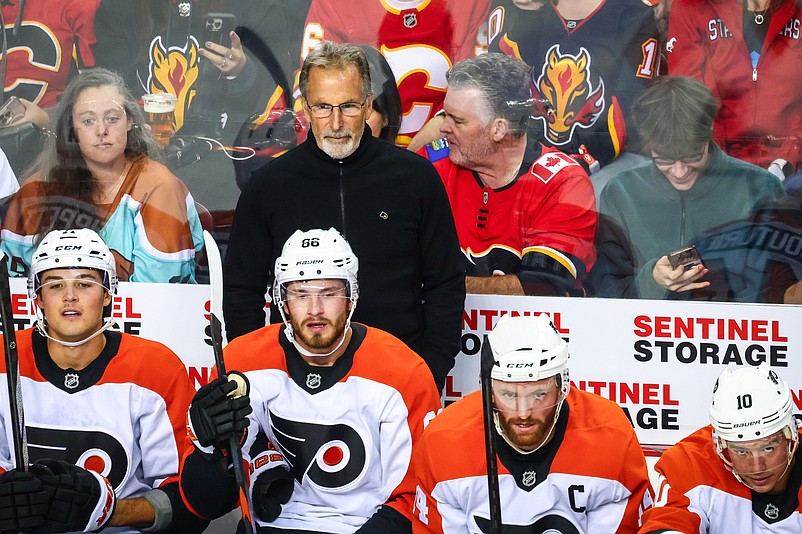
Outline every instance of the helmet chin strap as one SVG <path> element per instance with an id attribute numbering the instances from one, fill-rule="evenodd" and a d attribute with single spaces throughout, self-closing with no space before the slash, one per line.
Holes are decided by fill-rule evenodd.
<path id="1" fill-rule="evenodd" d="M 113 318 L 108 317 L 104 319 L 104 324 L 95 332 L 83 340 L 72 342 L 65 341 L 54 338 L 48 334 L 46 328 L 41 324 L 45 321 L 37 321 L 36 325 L 37 329 L 42 335 L 48 339 L 67 347 L 74 347 L 82 345 L 95 338 L 114 325 L 115 322 Z"/>
<path id="2" fill-rule="evenodd" d="M 289 340 L 300 354 L 309 357 L 327 357 L 335 353 L 342 346 L 351 327 L 351 318 L 355 308 L 355 304 L 352 300 L 352 305 L 341 336 L 339 341 L 333 349 L 326 353 L 314 353 L 302 348 L 295 338 L 294 330 L 283 309 L 283 306 L 279 306 L 279 311 L 285 326 L 285 334 Z"/>
<path id="3" fill-rule="evenodd" d="M 560 414 L 561 408 L 565 400 L 565 396 L 564 395 L 557 406 L 552 424 L 547 434 L 538 446 L 532 450 L 524 450 L 513 443 L 505 433 L 500 423 L 498 413 L 494 411 L 493 416 L 496 429 L 498 433 L 506 442 L 514 450 L 519 453 L 525 455 L 531 454 L 537 451 L 548 443 L 553 433 Z"/>

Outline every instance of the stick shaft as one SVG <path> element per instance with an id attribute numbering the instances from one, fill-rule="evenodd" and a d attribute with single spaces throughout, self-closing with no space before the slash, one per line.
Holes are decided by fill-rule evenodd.
<path id="1" fill-rule="evenodd" d="M 15 461 L 17 469 L 27 471 L 29 462 L 26 431 L 25 432 L 24 413 L 16 339 L 11 302 L 11 297 L 7 265 L 8 257 L 4 255 L 0 261 L 0 318 L 3 326 L 4 352 L 10 411 L 12 420 L 11 424 Z"/>
<path id="2" fill-rule="evenodd" d="M 216 370 L 219 377 L 226 376 L 227 372 L 223 354 L 223 342 L 221 316 L 222 304 L 220 300 L 222 295 L 222 263 L 217 245 L 210 233 L 204 231 L 204 238 L 209 266 L 210 281 L 212 298 L 210 305 L 210 321 L 212 344 Z M 239 502 L 246 534 L 255 534 L 255 527 L 252 514 L 253 509 L 248 481 L 245 474 L 243 456 L 238 436 L 232 436 L 229 440 L 229 449 L 232 459 L 232 463 L 239 494 Z"/>

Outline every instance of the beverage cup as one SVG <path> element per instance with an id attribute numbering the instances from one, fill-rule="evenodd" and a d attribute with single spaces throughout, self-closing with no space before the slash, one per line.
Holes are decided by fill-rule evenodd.
<path id="1" fill-rule="evenodd" d="M 177 99 L 174 95 L 167 93 L 156 93 L 154 94 L 147 94 L 142 96 L 143 106 L 147 121 L 150 126 L 151 131 L 159 145 L 163 147 L 167 146 L 175 132 L 173 124 L 174 120 L 174 115 Z"/>

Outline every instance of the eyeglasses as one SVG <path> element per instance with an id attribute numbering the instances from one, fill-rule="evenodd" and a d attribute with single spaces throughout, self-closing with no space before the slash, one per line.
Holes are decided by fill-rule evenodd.
<path id="1" fill-rule="evenodd" d="M 330 116 L 335 108 L 339 109 L 343 116 L 350 117 L 354 117 L 359 115 L 363 107 L 367 102 L 367 97 L 362 103 L 352 102 L 345 102 L 338 105 L 333 105 L 325 103 L 317 104 L 309 106 L 312 116 L 316 118 L 326 118 Z"/>
<path id="2" fill-rule="evenodd" d="M 657 167 L 670 167 L 679 161 L 687 165 L 699 163 L 704 157 L 707 151 L 705 147 L 702 151 L 677 159 L 672 159 L 659 156 L 652 156 L 652 160 Z"/>

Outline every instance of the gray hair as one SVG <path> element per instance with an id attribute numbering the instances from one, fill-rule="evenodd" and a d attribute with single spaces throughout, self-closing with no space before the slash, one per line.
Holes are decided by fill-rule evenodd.
<path id="1" fill-rule="evenodd" d="M 484 94 L 489 121 L 496 118 L 503 118 L 510 122 L 514 133 L 521 137 L 525 132 L 527 119 L 531 113 L 533 103 L 531 94 L 530 69 L 523 61 L 500 53 L 487 53 L 462 61 L 447 72 L 448 85 L 450 89 L 462 89 L 477 88 Z"/>
<path id="2" fill-rule="evenodd" d="M 347 43 L 336 43 L 329 41 L 324 41 L 307 56 L 302 66 L 299 79 L 299 86 L 302 97 L 307 98 L 309 72 L 314 67 L 325 69 L 345 70 L 351 65 L 355 66 L 362 80 L 363 92 L 365 97 L 371 94 L 371 80 L 368 60 L 363 50 L 359 46 Z"/>

